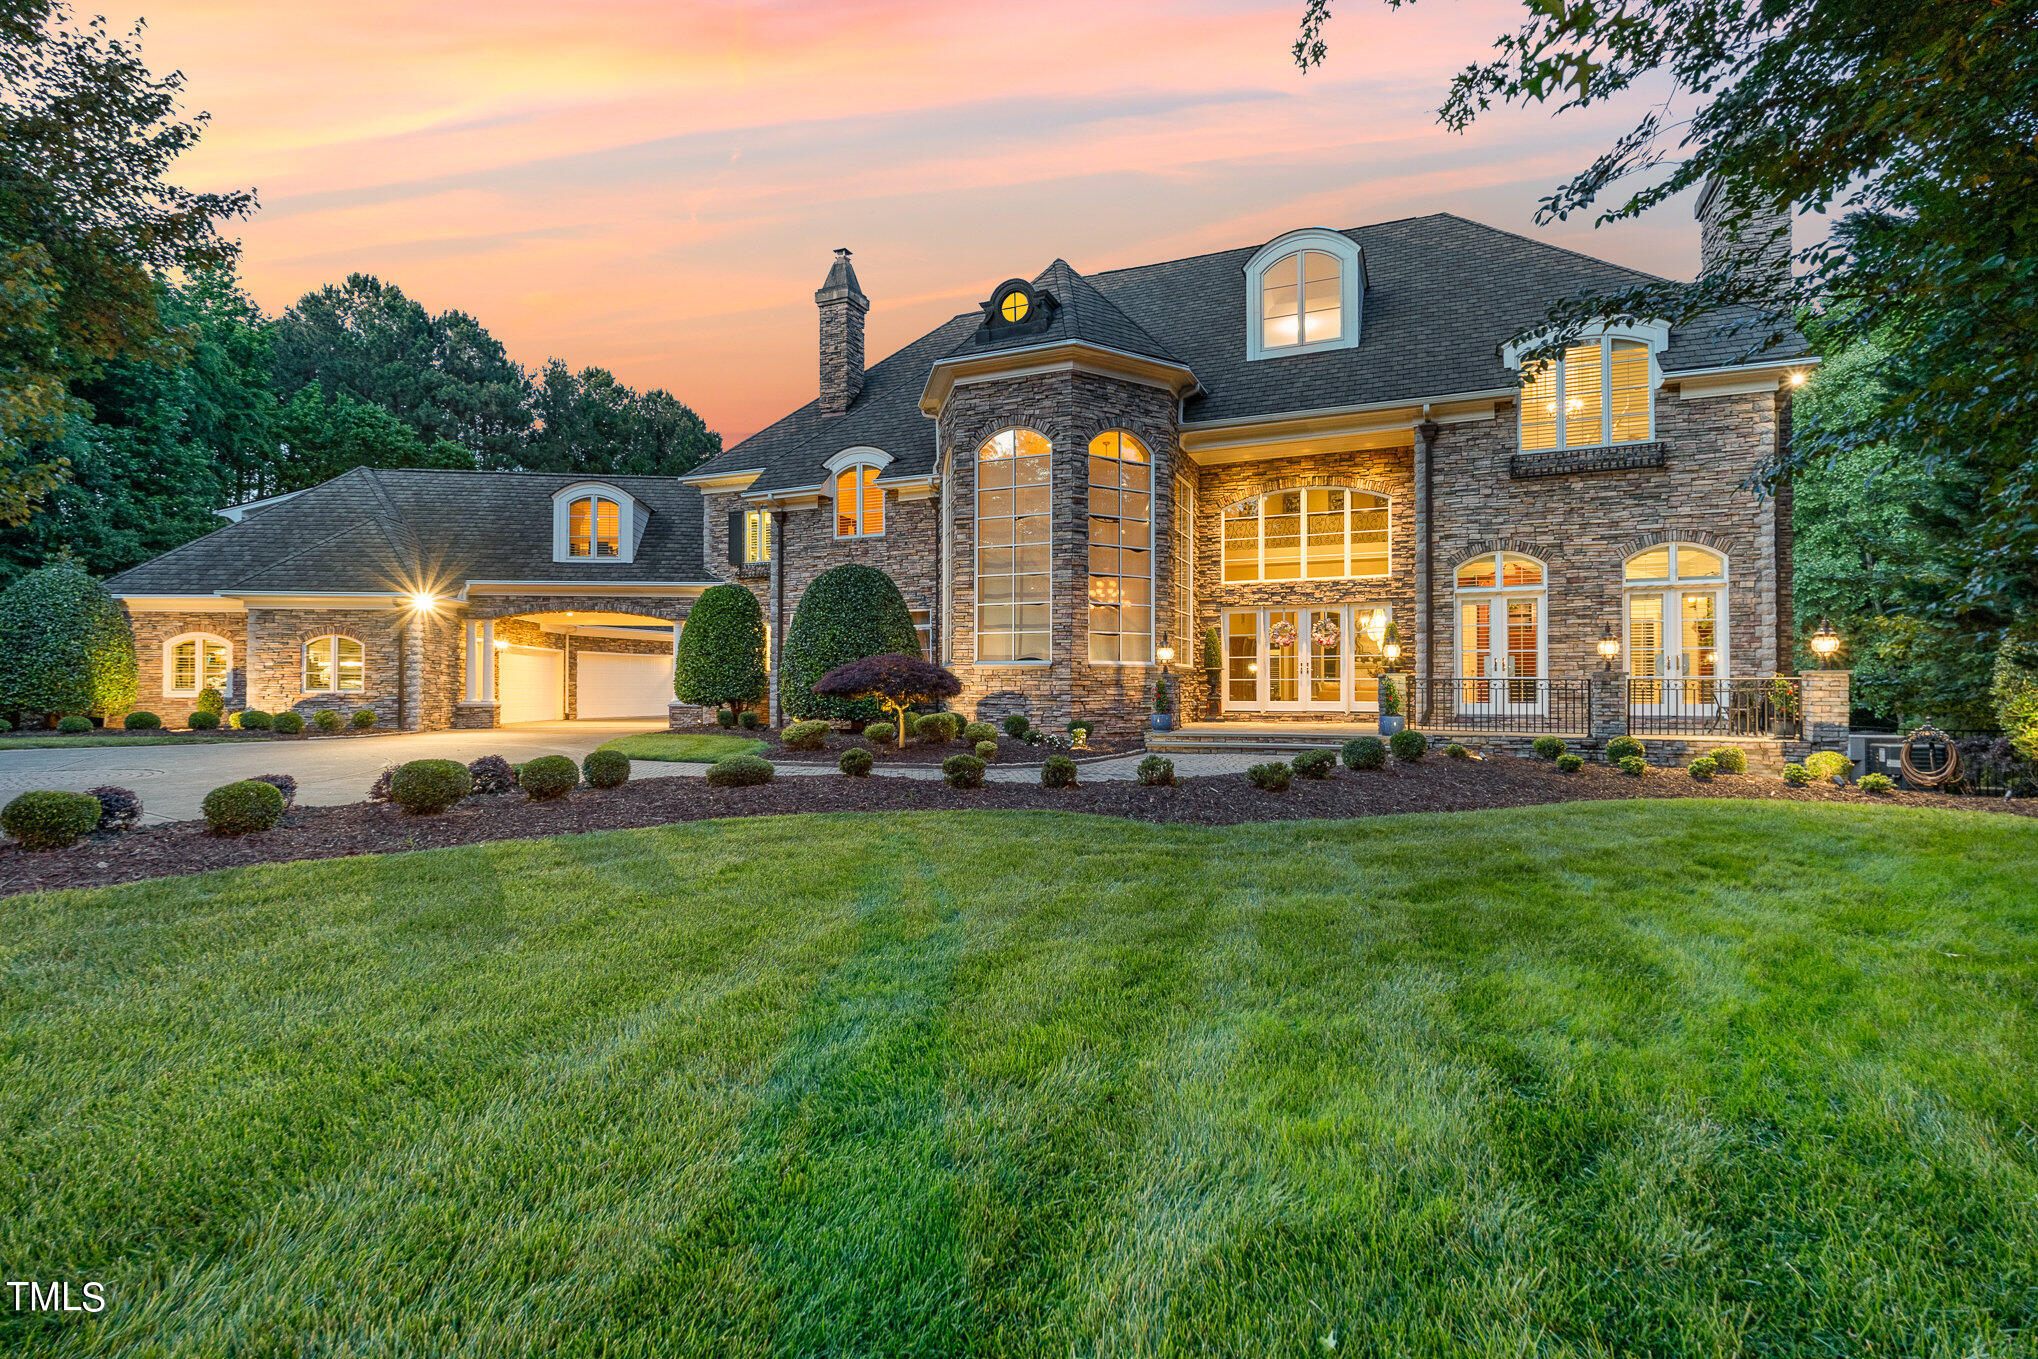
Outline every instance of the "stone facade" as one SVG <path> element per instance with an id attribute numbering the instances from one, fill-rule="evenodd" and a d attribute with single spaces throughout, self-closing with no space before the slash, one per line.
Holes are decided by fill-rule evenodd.
<path id="1" fill-rule="evenodd" d="M 142 612 L 130 612 L 138 667 L 138 688 L 134 709 L 156 713 L 167 725 L 182 726 L 197 702 L 195 695 L 166 695 L 166 644 L 173 638 L 194 633 L 214 635 L 230 643 L 229 691 L 224 694 L 228 710 L 247 706 L 243 697 L 247 691 L 247 615 L 221 612 Z M 108 714 L 108 725 L 117 727 L 124 713 Z"/>
<path id="2" fill-rule="evenodd" d="M 412 615 L 404 609 L 249 609 L 246 618 L 249 658 L 246 700 L 229 706 L 259 708 L 273 713 L 291 709 L 308 717 L 326 708 L 347 716 L 364 707 L 376 710 L 378 727 L 395 728 L 406 700 L 415 705 L 422 691 L 412 684 L 407 687 L 405 639 Z M 303 645 L 312 639 L 329 635 L 346 636 L 362 642 L 364 691 L 357 693 L 306 693 L 303 687 Z M 451 720 L 449 705 L 439 726 Z"/>

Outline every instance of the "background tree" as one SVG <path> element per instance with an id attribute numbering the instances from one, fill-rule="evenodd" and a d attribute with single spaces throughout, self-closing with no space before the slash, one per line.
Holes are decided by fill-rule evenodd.
<path id="1" fill-rule="evenodd" d="M 793 717 L 865 722 L 877 719 L 882 709 L 877 700 L 818 694 L 814 686 L 824 675 L 842 665 L 871 656 L 920 653 L 920 641 L 909 610 L 895 583 L 883 572 L 867 565 L 853 564 L 835 567 L 818 575 L 803 594 L 784 638 L 779 681 L 780 712 Z"/>
<path id="2" fill-rule="evenodd" d="M 738 714 L 749 704 L 762 701 L 766 695 L 765 626 L 761 609 L 752 591 L 733 583 L 709 587 L 695 602 L 679 635 L 675 669 L 675 692 L 680 701 L 707 707 L 728 707 Z"/>
<path id="3" fill-rule="evenodd" d="M 832 669 L 814 684 L 815 693 L 825 698 L 848 701 L 875 700 L 895 714 L 897 747 L 904 749 L 907 711 L 913 704 L 931 702 L 960 694 L 960 680 L 949 670 L 918 655 L 890 654 L 864 658 Z"/>
<path id="4" fill-rule="evenodd" d="M 102 717 L 131 709 L 137 696 L 138 672 L 132 636 L 125 614 L 100 582 L 67 557 L 20 578 L 0 594 L 0 633 L 8 642 L 0 651 L 0 707 L 13 711 L 59 716 L 92 714 Z"/>
<path id="5" fill-rule="evenodd" d="M 125 40 L 108 37 L 101 19 L 75 27 L 67 7 L 52 0 L 0 0 L 0 283 L 0 524 L 20 524 L 69 470 L 68 441 L 88 413 L 71 384 L 94 379 L 111 360 L 174 361 L 177 347 L 160 308 L 159 276 L 171 270 L 213 268 L 232 260 L 235 247 L 218 234 L 219 221 L 245 215 L 254 203 L 251 193 L 196 194 L 166 180 L 170 162 L 196 141 L 205 117 L 179 117 L 180 76 L 153 77 L 140 58 L 138 26 Z"/>
<path id="6" fill-rule="evenodd" d="M 579 474 L 613 474 L 680 475 L 720 452 L 721 442 L 694 411 L 660 388 L 640 395 L 605 369 L 590 367 L 576 373 L 555 358 L 547 363 L 536 383 L 533 401 L 535 423 L 521 455 L 521 465 L 529 470 Z"/>
<path id="7" fill-rule="evenodd" d="M 273 494 L 308 488 L 357 467 L 474 469 L 477 463 L 472 451 L 444 439 L 426 440 L 386 409 L 343 392 L 329 396 L 319 384 L 303 385 L 275 417 L 276 451 L 267 485 L 258 493 Z"/>

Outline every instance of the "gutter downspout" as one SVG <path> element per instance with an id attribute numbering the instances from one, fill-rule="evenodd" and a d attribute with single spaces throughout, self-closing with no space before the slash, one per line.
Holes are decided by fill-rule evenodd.
<path id="1" fill-rule="evenodd" d="M 1434 671 L 1433 568 L 1434 526 L 1433 519 L 1433 471 L 1434 445 L 1441 427 L 1429 417 L 1425 406 L 1425 420 L 1415 428 L 1418 439 L 1415 456 L 1417 558 L 1415 563 L 1417 640 L 1415 660 L 1415 676 L 1418 689 L 1422 689 Z"/>

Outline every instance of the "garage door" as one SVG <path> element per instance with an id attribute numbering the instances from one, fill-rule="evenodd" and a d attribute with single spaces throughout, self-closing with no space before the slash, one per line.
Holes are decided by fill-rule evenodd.
<path id="1" fill-rule="evenodd" d="M 577 651 L 577 716 L 584 719 L 630 717 L 664 717 L 673 698 L 673 662 L 670 654 L 632 654 Z"/>
<path id="2" fill-rule="evenodd" d="M 500 722 L 508 723 L 560 720 L 563 716 L 563 654 L 560 650 L 525 646 L 512 646 L 498 652 Z"/>

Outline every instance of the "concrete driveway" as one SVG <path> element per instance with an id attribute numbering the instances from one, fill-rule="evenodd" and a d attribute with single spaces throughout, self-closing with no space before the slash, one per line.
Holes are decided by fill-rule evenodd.
<path id="1" fill-rule="evenodd" d="M 469 762 L 486 754 L 500 754 L 515 763 L 553 753 L 579 760 L 600 744 L 624 734 L 665 729 L 661 719 L 528 723 L 489 731 L 449 731 L 267 742 L 0 750 L 0 803 L 22 791 L 39 788 L 78 791 L 109 784 L 130 788 L 142 797 L 145 822 L 198 818 L 203 797 L 216 786 L 261 773 L 290 774 L 298 780 L 298 802 L 311 806 L 361 802 L 384 766 L 421 758 L 443 758 Z M 636 775 L 698 773 L 701 766 L 638 762 Z"/>

